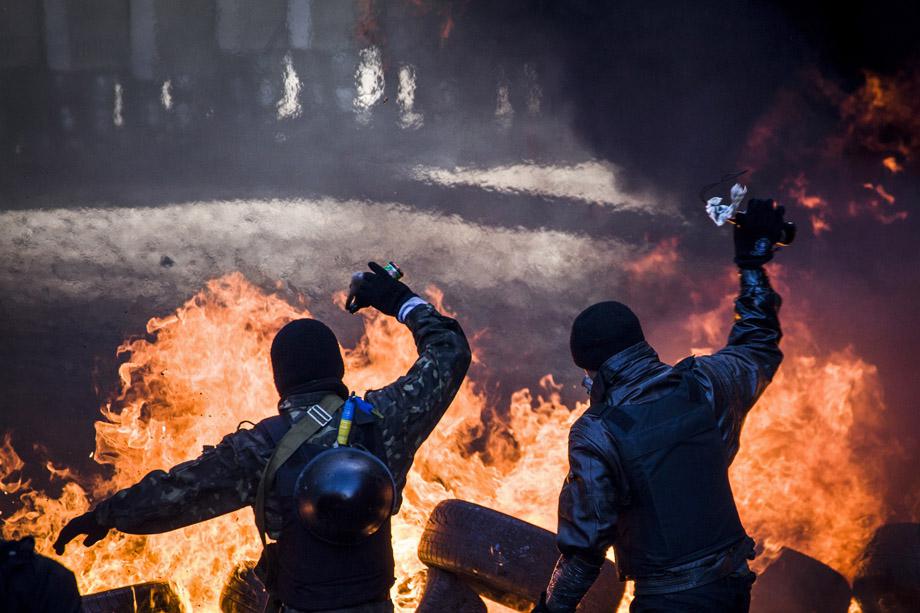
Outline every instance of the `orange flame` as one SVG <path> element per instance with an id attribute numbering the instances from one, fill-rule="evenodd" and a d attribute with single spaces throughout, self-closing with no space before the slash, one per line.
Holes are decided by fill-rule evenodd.
<path id="1" fill-rule="evenodd" d="M 449 38 L 454 26 L 454 21 L 452 15 L 448 12 L 441 26 L 440 33 L 440 38 L 443 42 Z"/>
<path id="2" fill-rule="evenodd" d="M 663 275 L 673 275 L 679 260 L 678 246 L 680 240 L 676 237 L 669 237 L 660 241 L 644 255 L 624 265 L 624 269 L 636 280 L 643 280 L 650 274 L 659 277 Z"/>
<path id="3" fill-rule="evenodd" d="M 23 482 L 22 476 L 17 476 L 13 481 L 13 475 L 20 472 L 25 465 L 21 458 L 14 449 L 11 443 L 11 437 L 9 433 L 5 433 L 0 444 L 0 492 L 8 495 L 13 494 L 30 485 L 28 481 Z"/>
<path id="4" fill-rule="evenodd" d="M 894 199 L 899 185 L 895 176 L 910 170 L 920 150 L 920 120 L 914 111 L 915 101 L 920 93 L 920 71 L 913 67 L 893 75 L 886 76 L 867 71 L 862 84 L 853 91 L 847 91 L 837 82 L 824 76 L 816 69 L 805 71 L 801 79 L 836 108 L 838 118 L 832 126 L 826 126 L 825 107 L 798 90 L 784 88 L 777 92 L 771 105 L 751 127 L 742 151 L 742 166 L 767 175 L 782 176 L 783 168 L 793 167 L 799 169 L 780 183 L 780 189 L 806 210 L 815 236 L 831 230 L 832 221 L 846 214 L 852 216 L 868 215 L 885 225 L 908 218 L 908 210 L 897 210 Z M 882 171 L 873 161 L 871 167 L 860 162 L 866 156 L 877 159 L 891 183 L 890 188 L 877 186 Z M 867 174 L 854 181 L 854 172 Z"/>
<path id="5" fill-rule="evenodd" d="M 198 455 L 203 445 L 213 444 L 244 420 L 258 420 L 275 413 L 276 397 L 272 385 L 268 351 L 273 333 L 291 318 L 310 316 L 307 310 L 259 290 L 236 273 L 212 281 L 171 316 L 149 320 L 150 339 L 131 340 L 118 349 L 129 358 L 120 369 L 122 388 L 118 397 L 102 409 L 104 420 L 96 423 L 96 462 L 112 465 L 113 477 L 82 484 L 70 479 L 57 499 L 29 489 L 22 494 L 22 507 L 4 525 L 4 535 L 35 534 L 39 551 L 51 556 L 51 541 L 66 521 L 90 508 L 90 502 L 131 484 L 152 469 L 163 469 Z M 882 408 L 873 368 L 848 351 L 823 358 L 801 355 L 787 362 L 776 382 L 748 419 L 741 451 L 731 474 L 745 523 L 770 554 L 785 544 L 800 549 L 850 574 L 854 558 L 881 515 L 880 502 L 853 452 L 855 416 L 863 407 Z M 466 381 L 441 423 L 418 453 L 393 530 L 398 580 L 393 594 L 399 610 L 412 610 L 418 601 L 420 563 L 415 552 L 427 516 L 436 503 L 448 497 L 466 498 L 555 531 L 557 493 L 566 472 L 567 430 L 587 405 L 579 403 L 572 411 L 561 402 L 560 386 L 547 375 L 535 391 L 523 389 L 513 395 L 507 417 L 497 414 L 473 383 Z M 75 571 L 83 593 L 159 578 L 175 580 L 186 603 L 196 610 L 215 611 L 222 582 L 237 562 L 257 557 L 259 541 L 248 509 L 172 533 L 146 537 L 115 533 L 88 550 L 72 543 L 60 560 Z M 359 392 L 387 384 L 410 367 L 416 355 L 410 332 L 393 320 L 362 311 L 366 334 L 354 349 L 344 349 L 349 387 Z M 0 451 L 0 483 L 22 468 L 6 437 Z M 484 452 L 470 452 L 470 441 L 484 435 L 489 442 Z"/>
<path id="6" fill-rule="evenodd" d="M 782 546 L 790 546 L 823 562 L 852 579 L 859 553 L 886 517 L 879 480 L 881 442 L 875 438 L 880 428 L 885 406 L 876 368 L 857 357 L 851 349 L 818 356 L 805 326 L 798 319 L 783 316 L 786 337 L 782 344 L 786 358 L 774 379 L 745 421 L 739 451 L 730 471 L 735 498 L 746 529 L 764 549 L 753 565 L 760 572 L 774 559 Z M 731 317 L 733 295 L 727 292 L 721 305 L 689 321 L 693 341 L 717 346 Z M 773 265 L 773 281 L 783 294 L 783 268 Z M 734 272 L 723 281 L 735 284 Z"/>
<path id="7" fill-rule="evenodd" d="M 879 395 L 876 369 L 848 351 L 824 357 L 800 356 L 788 360 L 748 418 L 743 431 L 739 455 L 731 471 L 737 503 L 746 527 L 764 547 L 766 553 L 757 560 L 760 570 L 779 553 L 780 546 L 793 544 L 796 549 L 820 560 L 852 579 L 859 553 L 885 517 L 882 502 L 870 469 L 860 455 L 856 428 L 860 408 L 884 406 Z"/>
<path id="8" fill-rule="evenodd" d="M 785 188 L 790 197 L 794 198 L 801 206 L 811 211 L 810 216 L 811 225 L 815 236 L 830 229 L 830 225 L 827 219 L 827 212 L 828 204 L 827 200 L 817 194 L 809 193 L 809 184 L 803 173 L 800 173 L 785 184 Z"/>
<path id="9" fill-rule="evenodd" d="M 907 71 L 888 77 L 869 71 L 865 73 L 862 87 L 842 99 L 840 106 L 841 114 L 849 129 L 849 137 L 866 149 L 876 152 L 897 154 L 909 161 L 920 149 L 920 119 L 915 112 L 917 95 L 920 90 L 920 70 Z"/>
<path id="10" fill-rule="evenodd" d="M 903 165 L 899 164 L 896 157 L 892 156 L 889 156 L 883 159 L 883 165 L 891 172 L 895 174 L 900 173 L 903 169 Z"/>

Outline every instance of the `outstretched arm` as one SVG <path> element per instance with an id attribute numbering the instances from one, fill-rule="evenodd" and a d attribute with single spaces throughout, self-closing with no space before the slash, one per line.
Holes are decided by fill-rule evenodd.
<path id="1" fill-rule="evenodd" d="M 66 543 L 83 533 L 89 535 L 83 544 L 90 545 L 99 540 L 112 528 L 131 534 L 154 534 L 174 530 L 237 510 L 252 503 L 261 472 L 274 447 L 258 430 L 241 430 L 224 437 L 216 447 L 207 448 L 202 455 L 193 460 L 179 464 L 168 471 L 157 470 L 150 473 L 134 485 L 120 491 L 102 502 L 92 511 L 71 521 L 62 531 L 55 545 L 55 549 L 62 552 Z"/>
<path id="2" fill-rule="evenodd" d="M 372 272 L 353 275 L 351 291 L 345 306 L 351 313 L 370 305 L 406 324 L 413 333 L 419 356 L 407 374 L 382 389 L 368 392 L 365 397 L 383 416 L 383 441 L 389 465 L 400 492 L 418 448 L 425 441 L 451 403 L 465 376 L 471 360 L 471 352 L 465 336 L 458 322 L 441 314 L 380 265 L 370 261 L 369 266 Z"/>

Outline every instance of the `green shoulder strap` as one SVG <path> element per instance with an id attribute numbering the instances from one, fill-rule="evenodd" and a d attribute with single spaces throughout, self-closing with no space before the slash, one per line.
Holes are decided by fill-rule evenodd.
<path id="1" fill-rule="evenodd" d="M 270 490 L 277 471 L 306 441 L 333 420 L 334 416 L 344 404 L 344 400 L 339 396 L 330 394 L 324 397 L 318 405 L 314 405 L 308 408 L 305 415 L 291 427 L 279 442 L 265 467 L 263 474 L 258 486 L 254 509 L 256 523 L 263 546 L 267 545 L 265 518 L 265 502 L 267 494 Z"/>

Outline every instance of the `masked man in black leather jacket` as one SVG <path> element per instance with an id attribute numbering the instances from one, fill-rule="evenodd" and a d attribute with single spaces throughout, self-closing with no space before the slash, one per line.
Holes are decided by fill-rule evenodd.
<path id="1" fill-rule="evenodd" d="M 317 320 L 299 319 L 285 325 L 273 339 L 271 353 L 274 382 L 280 397 L 279 415 L 228 435 L 196 459 L 178 465 L 166 472 L 156 469 L 134 485 L 99 503 L 94 510 L 74 519 L 64 527 L 54 547 L 60 555 L 68 542 L 85 533 L 85 547 L 103 539 L 111 528 L 131 534 L 157 534 L 197 523 L 249 506 L 256 506 L 261 476 L 288 431 L 316 421 L 316 429 L 279 468 L 264 503 L 264 531 L 275 541 L 266 548 L 260 565 L 276 606 L 285 612 L 385 613 L 393 610 L 388 594 L 395 578 L 389 519 L 359 542 L 341 544 L 303 526 L 294 486 L 302 468 L 338 441 L 342 402 L 349 396 L 343 381 L 344 366 L 336 337 L 329 328 Z M 395 502 L 392 513 L 397 511 L 401 493 L 416 452 L 451 404 L 471 361 L 470 347 L 458 322 L 441 314 L 374 262 L 348 299 L 351 312 L 370 305 L 406 324 L 412 332 L 420 355 L 407 374 L 382 389 L 366 392 L 365 399 L 372 411 L 356 411 L 348 442 L 371 453 L 391 473 Z M 326 412 L 327 403 L 339 408 Z M 352 495 L 342 492 L 343 501 Z"/>
<path id="2" fill-rule="evenodd" d="M 747 212 L 737 216 L 735 231 L 736 262 L 740 269 L 740 293 L 735 303 L 735 320 L 726 347 L 713 355 L 689 358 L 672 367 L 660 361 L 654 349 L 646 343 L 638 319 L 626 306 L 616 302 L 603 302 L 584 310 L 573 323 L 570 343 L 574 361 L 591 376 L 591 406 L 573 426 L 569 436 L 569 471 L 560 495 L 557 545 L 561 554 L 540 604 L 534 612 L 572 612 L 595 580 L 609 547 L 613 546 L 621 578 L 636 581 L 631 612 L 672 611 L 748 612 L 753 575 L 746 561 L 754 558 L 754 548 L 738 517 L 727 473 L 737 452 L 743 420 L 774 375 L 782 359 L 778 313 L 780 298 L 771 287 L 762 265 L 772 258 L 775 244 L 792 241 L 782 207 L 775 207 L 772 200 L 751 200 Z"/>
<path id="3" fill-rule="evenodd" d="M 20 540 L 10 541 L 0 539 L 0 611 L 11 613 L 79 613 L 83 611 L 81 599 L 74 574 L 61 564 L 34 551 L 34 538 L 26 537 Z"/>

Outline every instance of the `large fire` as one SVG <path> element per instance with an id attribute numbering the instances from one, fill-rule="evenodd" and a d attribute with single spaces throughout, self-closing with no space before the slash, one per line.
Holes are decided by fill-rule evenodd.
<path id="1" fill-rule="evenodd" d="M 920 119 L 914 109 L 920 86 L 920 70 L 910 68 L 888 76 L 866 71 L 861 84 L 851 91 L 816 69 L 807 70 L 799 77 L 803 85 L 795 89 L 780 89 L 769 107 L 750 129 L 742 152 L 740 165 L 778 181 L 779 193 L 803 208 L 811 223 L 812 235 L 817 236 L 831 230 L 841 219 L 867 216 L 885 225 L 904 221 L 909 215 L 908 200 L 900 193 L 908 185 L 906 178 L 914 168 L 920 146 Z M 833 105 L 838 116 L 828 123 L 825 104 Z"/>
<path id="2" fill-rule="evenodd" d="M 60 497 L 50 497 L 20 482 L 21 462 L 6 437 L 0 447 L 0 490 L 21 491 L 22 507 L 4 523 L 4 536 L 36 535 L 38 551 L 52 556 L 51 543 L 66 521 L 90 508 L 91 502 L 129 485 L 152 469 L 163 469 L 198 455 L 204 445 L 214 444 L 244 420 L 257 421 L 276 412 L 268 350 L 273 333 L 290 318 L 310 316 L 306 308 L 260 290 L 235 273 L 215 280 L 168 317 L 150 319 L 147 338 L 127 341 L 118 350 L 128 358 L 121 368 L 121 393 L 102 409 L 103 419 L 96 423 L 96 461 L 109 466 L 110 478 L 84 479 L 53 469 L 66 482 Z M 775 382 L 747 420 L 741 452 L 732 469 L 734 487 L 746 526 L 764 547 L 766 560 L 783 545 L 795 547 L 851 576 L 856 555 L 883 516 L 870 471 L 854 457 L 863 441 L 854 425 L 854 415 L 883 409 L 873 368 L 848 351 L 821 357 L 787 342 L 787 360 Z M 393 530 L 398 579 L 393 594 L 400 610 L 412 610 L 418 601 L 421 565 L 415 552 L 426 517 L 437 502 L 450 496 L 471 500 L 554 530 L 557 492 L 567 470 L 566 451 L 567 430 L 586 406 L 564 407 L 558 385 L 547 375 L 535 390 L 520 390 L 513 395 L 509 415 L 499 414 L 473 381 L 465 382 L 446 416 L 417 456 Z M 90 549 L 72 543 L 60 560 L 75 572 L 83 593 L 159 578 L 175 580 L 187 604 L 197 611 L 215 611 L 222 583 L 237 562 L 258 557 L 259 542 L 249 508 L 175 533 L 145 537 L 115 533 Z M 411 365 L 416 355 L 411 335 L 401 324 L 365 310 L 365 335 L 354 349 L 344 348 L 348 386 L 359 392 L 391 382 Z M 724 331 L 711 326 L 697 340 L 715 346 Z M 485 452 L 470 452 L 472 439 L 488 440 Z M 439 303 L 437 291 L 428 292 Z"/>

